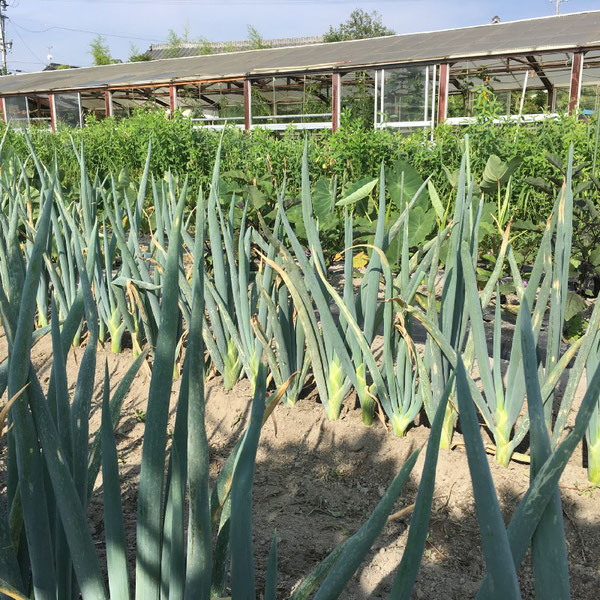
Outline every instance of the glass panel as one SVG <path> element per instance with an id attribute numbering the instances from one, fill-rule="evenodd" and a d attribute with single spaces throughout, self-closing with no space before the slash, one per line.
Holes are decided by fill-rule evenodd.
<path id="1" fill-rule="evenodd" d="M 100 119 L 106 118 L 106 113 L 105 96 L 104 91 L 99 90 L 97 91 L 88 91 L 80 93 L 81 99 L 81 104 L 84 121 L 89 117 Z"/>
<path id="2" fill-rule="evenodd" d="M 447 107 L 447 117 L 450 118 L 462 117 L 471 115 L 471 95 L 469 91 L 459 91 L 461 92 L 449 93 Z"/>
<path id="3" fill-rule="evenodd" d="M 341 99 L 342 119 L 359 120 L 363 126 L 372 127 L 374 120 L 374 113 L 373 106 L 375 91 L 375 71 L 360 71 L 342 75 L 341 80 Z"/>
<path id="4" fill-rule="evenodd" d="M 562 87 L 555 90 L 555 111 L 559 113 L 567 113 L 568 111 L 570 92 L 570 88 L 566 87 Z"/>
<path id="5" fill-rule="evenodd" d="M 79 94 L 61 94 L 54 96 L 55 115 L 57 123 L 73 127 L 79 127 L 81 123 L 80 120 L 80 109 Z"/>
<path id="6" fill-rule="evenodd" d="M 111 92 L 112 114 L 115 118 L 122 118 L 131 116 L 136 105 L 134 90 L 119 90 Z"/>
<path id="7" fill-rule="evenodd" d="M 28 117 L 27 100 L 25 96 L 18 96 L 14 97 L 6 97 L 4 100 L 5 104 L 6 118 L 7 122 L 17 123 L 23 126 L 28 124 Z"/>
<path id="8" fill-rule="evenodd" d="M 132 116 L 136 110 L 159 110 L 170 111 L 170 100 L 169 87 L 161 87 L 157 88 L 135 88 L 119 90 L 115 90 L 111 92 L 112 109 L 112 114 L 116 119 Z M 178 100 L 181 98 L 182 88 L 178 88 Z"/>
<path id="9" fill-rule="evenodd" d="M 51 121 L 50 100 L 48 95 L 36 95 L 27 97 L 29 119 L 30 126 L 51 127 Z"/>
<path id="10" fill-rule="evenodd" d="M 526 117 L 532 115 L 540 116 L 560 109 L 567 110 L 568 104 L 568 92 L 571 75 L 571 65 L 565 53 L 541 54 L 524 57 L 495 58 L 482 61 L 459 61 L 450 66 L 449 83 L 448 117 L 452 118 L 485 116 L 490 117 L 499 117 L 508 116 L 515 118 L 519 115 L 522 98 L 523 102 L 522 116 Z M 556 99 L 554 104 L 548 90 L 549 86 L 556 90 Z"/>
<path id="11" fill-rule="evenodd" d="M 280 125 L 283 129 L 286 125 L 299 124 L 322 123 L 330 124 L 332 116 L 332 74 L 316 74 L 279 77 L 271 77 L 253 80 L 251 89 L 252 121 L 254 126 L 265 126 Z"/>
<path id="12" fill-rule="evenodd" d="M 524 96 L 522 115 L 542 114 L 549 112 L 548 93 L 546 89 L 527 89 Z M 520 93 L 516 91 L 511 95 L 510 106 L 510 114 L 515 115 L 519 114 L 520 107 L 522 96 L 522 90 Z"/>
<path id="13" fill-rule="evenodd" d="M 426 93 L 427 87 L 427 68 L 421 67 L 404 67 L 406 68 L 385 69 L 383 81 L 383 113 L 381 117 L 383 122 L 409 122 L 425 120 Z M 426 118 L 429 118 L 430 111 L 428 109 Z"/>
<path id="14" fill-rule="evenodd" d="M 178 88 L 178 106 L 185 116 L 190 116 L 200 124 L 211 125 L 222 125 L 227 122 L 240 124 L 244 123 L 244 102 L 243 81 L 223 81 L 221 82 L 210 82 L 197 85 Z"/>
<path id="15" fill-rule="evenodd" d="M 593 85 L 587 85 L 582 87 L 581 91 L 579 108 L 582 114 L 588 116 L 596 113 L 600 105 L 600 84 Z"/>
<path id="16" fill-rule="evenodd" d="M 206 105 L 211 106 L 212 100 L 204 102 L 203 103 L 200 85 L 194 84 L 177 86 L 177 107 L 185 117 L 197 118 L 201 118 L 205 115 L 203 109 Z"/>

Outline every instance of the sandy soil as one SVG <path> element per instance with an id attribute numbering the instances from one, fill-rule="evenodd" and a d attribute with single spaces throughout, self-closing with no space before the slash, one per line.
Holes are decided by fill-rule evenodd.
<path id="1" fill-rule="evenodd" d="M 313 398 L 300 401 L 292 410 L 280 405 L 263 430 L 257 460 L 254 494 L 254 527 L 257 576 L 261 585 L 272 533 L 276 527 L 279 539 L 279 591 L 282 598 L 336 545 L 357 529 L 368 516 L 412 449 L 425 445 L 429 431 L 425 426 L 414 426 L 402 440 L 391 435 L 377 422 L 371 427 L 364 427 L 350 397 L 339 421 L 327 422 L 322 407 Z M 439 453 L 434 506 L 428 542 L 413 596 L 418 599 L 443 598 L 450 600 L 474 597 L 484 571 L 484 567 L 465 451 L 460 445 L 461 435 L 455 434 L 456 449 Z M 597 600 L 600 588 L 600 490 L 589 488 L 580 447 L 564 473 L 561 484 L 572 584 L 572 598 Z M 150 379 L 150 368 L 143 366 L 125 402 L 117 436 L 130 554 L 133 558 L 135 539 L 136 490 L 144 428 L 145 403 Z M 207 427 L 211 451 L 211 473 L 216 475 L 245 426 L 251 401 L 248 381 L 243 381 L 233 390 L 225 393 L 217 377 L 207 385 Z M 406 542 L 410 516 L 388 523 L 342 597 L 351 600 L 387 597 Z M 500 467 L 491 456 L 489 462 L 507 520 L 528 486 L 529 466 L 512 462 L 508 468 Z M 97 363 L 97 382 L 102 380 L 105 359 L 108 363 L 113 389 L 133 361 L 129 350 L 117 356 L 100 348 Z M 93 532 L 101 547 L 103 540 L 101 476 L 88 509 Z M 33 348 L 33 359 L 43 383 L 49 380 L 51 364 L 50 342 L 47 336 Z M 420 458 L 396 507 L 398 511 L 414 502 L 424 456 Z M 520 573 L 524 598 L 533 598 L 531 570 L 527 563 Z M 100 385 L 94 399 L 90 431 L 98 429 L 102 389 Z M 77 349 L 69 355 L 68 366 L 72 387 L 83 350 Z M 171 401 L 172 409 L 180 383 L 175 381 Z M 5 349 L 0 346 L 0 358 L 5 358 Z"/>

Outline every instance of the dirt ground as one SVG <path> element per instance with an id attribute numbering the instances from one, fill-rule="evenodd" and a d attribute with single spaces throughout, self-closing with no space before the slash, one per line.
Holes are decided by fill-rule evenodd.
<path id="1" fill-rule="evenodd" d="M 430 430 L 424 426 L 412 427 L 405 438 L 396 438 L 377 421 L 371 428 L 361 424 L 360 411 L 346 405 L 338 422 L 328 422 L 318 401 L 306 398 L 290 409 L 280 405 L 263 429 L 257 459 L 254 493 L 254 531 L 257 580 L 262 584 L 271 536 L 277 528 L 279 543 L 279 593 L 282 598 L 336 545 L 357 529 L 369 515 L 412 449 L 425 445 Z M 467 461 L 460 434 L 455 434 L 456 449 L 439 453 L 434 506 L 426 549 L 413 595 L 417 599 L 462 599 L 474 597 L 484 573 L 484 568 Z M 598 599 L 600 587 L 600 490 L 589 488 L 580 447 L 560 480 L 568 545 L 573 599 Z M 130 557 L 134 554 L 137 480 L 142 450 L 146 398 L 150 379 L 150 368 L 143 366 L 124 403 L 117 438 Z M 251 396 L 248 382 L 244 380 L 228 393 L 224 391 L 217 377 L 207 384 L 207 428 L 211 453 L 211 474 L 216 475 L 243 429 L 250 410 Z M 387 597 L 405 546 L 411 515 L 388 523 L 342 596 L 349 600 Z M 508 468 L 500 467 L 491 456 L 489 463 L 507 521 L 529 485 L 529 466 L 512 462 Z M 105 359 L 108 363 L 113 390 L 133 360 L 129 350 L 117 356 L 100 348 L 98 355 L 96 379 L 102 382 Z M 33 349 L 32 356 L 43 384 L 49 380 L 51 364 L 50 341 L 46 335 Z M 103 539 L 101 476 L 88 508 L 92 529 L 101 547 Z M 424 458 L 423 451 L 397 504 L 396 511 L 413 503 Z M 533 598 L 532 573 L 527 563 L 520 573 L 524 598 Z M 100 423 L 101 383 L 94 397 L 90 428 L 93 433 Z M 83 350 L 77 349 L 69 354 L 68 367 L 72 387 Z M 173 408 L 180 382 L 175 380 L 171 402 Z M 7 355 L 0 345 L 0 359 Z"/>

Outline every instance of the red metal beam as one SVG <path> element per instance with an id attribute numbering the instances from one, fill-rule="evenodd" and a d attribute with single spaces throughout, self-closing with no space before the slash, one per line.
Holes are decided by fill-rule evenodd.
<path id="1" fill-rule="evenodd" d="M 438 99 L 438 103 L 437 122 L 442 123 L 447 118 L 447 105 L 449 81 L 449 65 L 443 62 L 440 66 L 439 76 Z"/>
<path id="2" fill-rule="evenodd" d="M 579 103 L 579 99 L 582 79 L 583 57 L 583 52 L 575 52 L 573 55 L 572 69 L 571 74 L 570 90 L 568 110 L 569 115 L 571 115 L 577 110 Z"/>
<path id="3" fill-rule="evenodd" d="M 55 108 L 54 94 L 49 94 L 49 103 L 51 119 L 51 127 L 53 132 L 56 132 L 57 126 Z"/>
<path id="4" fill-rule="evenodd" d="M 338 130 L 340 123 L 340 108 L 341 104 L 340 87 L 340 73 L 333 73 L 332 78 L 332 131 L 334 132 Z"/>
<path id="5" fill-rule="evenodd" d="M 112 116 L 113 113 L 112 109 L 112 105 L 111 92 L 109 91 L 105 91 L 104 96 L 105 94 L 105 109 L 106 115 L 107 117 Z"/>
<path id="6" fill-rule="evenodd" d="M 0 99 L 0 107 L 3 121 L 6 123 L 7 122 L 6 111 L 5 102 L 5 98 L 3 97 L 1 98 Z"/>
<path id="7" fill-rule="evenodd" d="M 243 89 L 244 93 L 244 128 L 247 132 L 251 129 L 251 84 L 249 79 L 244 79 Z"/>
<path id="8" fill-rule="evenodd" d="M 177 90 L 175 86 L 170 86 L 169 89 L 169 99 L 171 115 L 171 119 L 173 117 L 174 113 L 177 109 Z"/>

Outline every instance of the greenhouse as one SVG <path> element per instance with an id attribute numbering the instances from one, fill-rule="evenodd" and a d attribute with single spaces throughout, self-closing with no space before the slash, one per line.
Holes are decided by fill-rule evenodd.
<path id="1" fill-rule="evenodd" d="M 0 77 L 2 119 L 16 126 L 42 126 L 55 131 L 59 125 L 82 126 L 89 114 L 98 118 L 126 116 L 139 107 L 160 109 L 170 116 L 179 111 L 198 127 L 222 128 L 227 124 L 247 130 L 258 127 L 279 130 L 292 125 L 300 129 L 338 129 L 341 115 L 359 116 L 375 128 L 390 127 L 408 131 L 418 128 L 430 128 L 443 121 L 458 124 L 468 122 L 478 114 L 478 98 L 492 96 L 502 118 L 533 121 L 567 113 L 592 114 L 598 108 L 600 73 L 600 10 L 565 15 L 430 32 L 406 34 L 371 39 L 267 49 L 11 75 Z"/>

